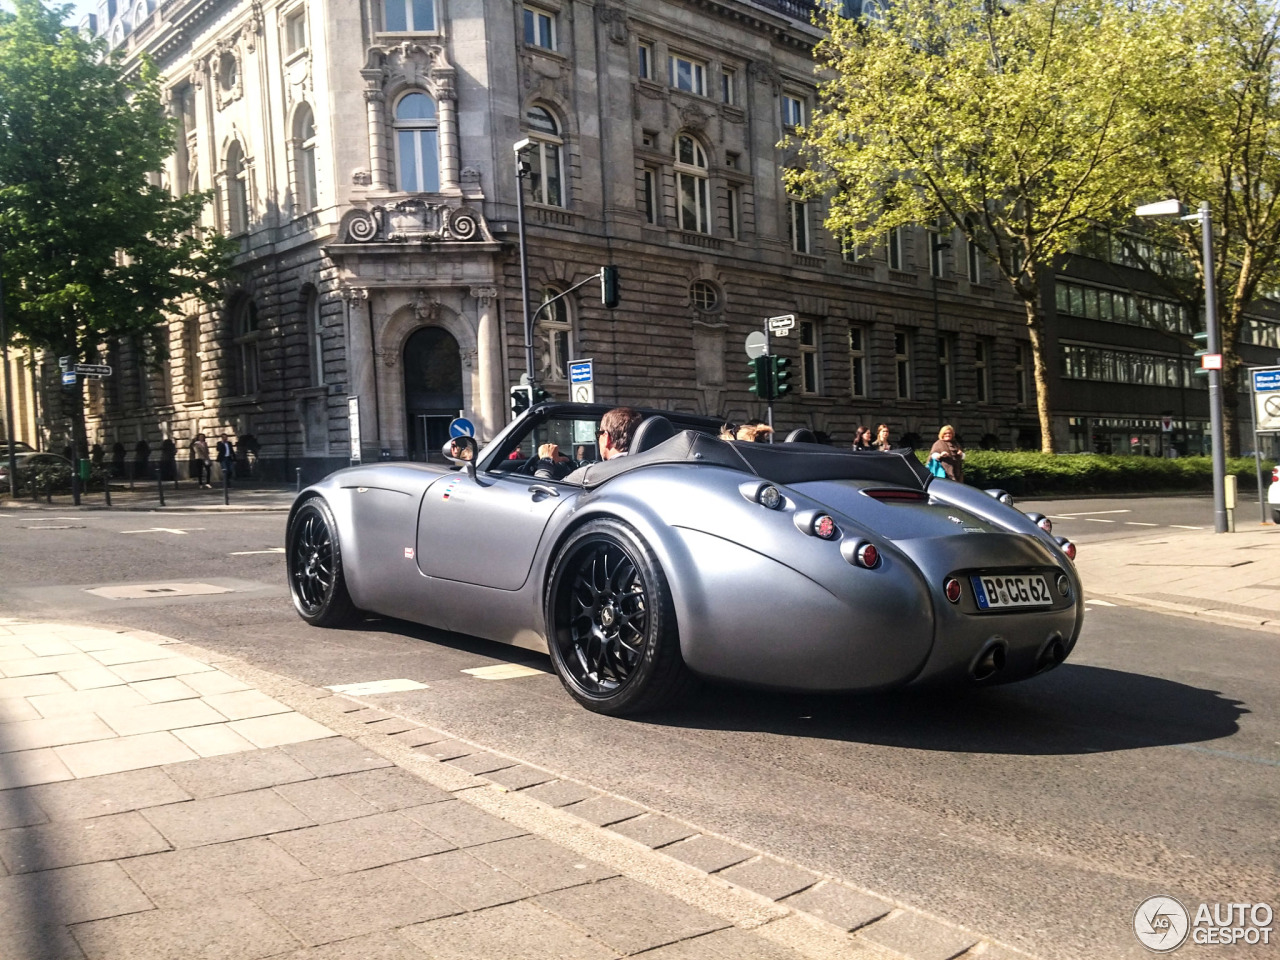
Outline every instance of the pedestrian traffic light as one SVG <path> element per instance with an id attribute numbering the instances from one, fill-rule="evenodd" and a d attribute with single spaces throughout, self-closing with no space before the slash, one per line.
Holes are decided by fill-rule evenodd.
<path id="1" fill-rule="evenodd" d="M 792 362 L 790 358 L 774 355 L 771 359 L 771 393 L 773 398 L 780 399 L 792 392 L 793 388 L 789 382 L 792 376 L 789 368 Z"/>
<path id="2" fill-rule="evenodd" d="M 529 410 L 532 404 L 532 387 L 524 385 L 511 386 L 510 395 L 511 409 L 514 416 L 518 416 Z"/>
<path id="3" fill-rule="evenodd" d="M 762 355 L 750 359 L 748 363 L 749 367 L 748 380 L 756 397 L 763 400 L 772 400 L 770 372 L 770 356 Z"/>
<path id="4" fill-rule="evenodd" d="M 1192 371 L 1193 375 L 1207 377 L 1209 370 L 1204 368 L 1202 358 L 1209 354 L 1208 345 L 1208 331 L 1203 331 L 1193 334 L 1193 338 L 1198 348 L 1194 354 L 1196 362 Z"/>
<path id="5" fill-rule="evenodd" d="M 620 289 L 618 268 L 614 265 L 607 265 L 601 269 L 601 298 L 605 307 L 612 309 L 617 307 L 620 302 Z"/>
<path id="6" fill-rule="evenodd" d="M 533 388 L 533 405 L 544 403 L 553 399 L 551 393 L 542 387 L 538 386 Z"/>

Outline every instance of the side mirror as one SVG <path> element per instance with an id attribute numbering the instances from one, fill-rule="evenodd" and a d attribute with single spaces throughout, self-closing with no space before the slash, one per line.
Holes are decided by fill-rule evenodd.
<path id="1" fill-rule="evenodd" d="M 474 479 L 476 472 L 475 462 L 478 454 L 478 445 L 474 437 L 464 436 L 451 439 L 445 443 L 442 449 L 442 454 L 446 460 L 464 467 L 468 475 Z"/>

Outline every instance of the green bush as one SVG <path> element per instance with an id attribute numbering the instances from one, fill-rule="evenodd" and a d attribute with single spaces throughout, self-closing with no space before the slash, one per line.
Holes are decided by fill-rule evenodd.
<path id="1" fill-rule="evenodd" d="M 1093 454 L 1069 454 L 1051 455 L 1035 452 L 977 451 L 966 451 L 965 480 L 967 484 L 984 488 L 1000 488 L 1019 496 L 1077 493 L 1195 491 L 1212 490 L 1212 458 L 1205 456 L 1170 459 L 1140 456 L 1120 456 Z M 1255 461 L 1251 458 L 1229 458 L 1228 473 L 1238 476 L 1240 492 L 1256 490 Z M 1274 466 L 1270 461 L 1263 461 L 1264 478 Z M 924 463 L 929 452 L 921 450 L 916 454 Z"/>

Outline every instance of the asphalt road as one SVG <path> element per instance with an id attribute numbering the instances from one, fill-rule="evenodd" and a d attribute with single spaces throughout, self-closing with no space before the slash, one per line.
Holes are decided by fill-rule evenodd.
<path id="1" fill-rule="evenodd" d="M 1055 533 L 1082 543 L 1098 540 L 1145 536 L 1178 530 L 1214 530 L 1214 510 L 1211 493 L 1196 496 L 1091 498 L 1049 501 L 1018 501 L 1019 509 L 1044 513 L 1053 519 Z M 1254 529 L 1262 522 L 1256 493 L 1242 496 L 1234 515 L 1237 529 Z"/>
<path id="2" fill-rule="evenodd" d="M 227 653 L 317 686 L 404 677 L 428 683 L 428 689 L 379 699 L 381 705 L 489 747 L 608 790 L 816 870 L 840 877 L 1048 958 L 1146 957 L 1130 930 L 1134 908 L 1148 896 L 1168 893 L 1187 903 L 1268 901 L 1280 909 L 1280 692 L 1275 636 L 1112 606 L 1092 608 L 1076 653 L 1062 669 L 1021 684 L 974 693 L 862 697 L 785 696 L 711 687 L 677 713 L 636 721 L 596 717 L 576 707 L 549 673 L 498 682 L 475 679 L 461 670 L 516 659 L 549 671 L 546 657 L 394 621 L 371 620 L 355 631 L 309 629 L 292 612 L 283 584 L 283 515 L 122 514 L 0 510 L 0 613 L 153 630 Z M 1187 507 L 1148 501 L 1062 501 L 1046 506 L 1077 539 L 1114 535 L 1109 526 L 1084 519 L 1091 506 L 1132 512 L 1088 515 L 1147 523 L 1204 509 L 1199 499 Z M 161 585 L 196 581 L 230 589 L 214 596 L 106 600 L 85 589 L 121 583 Z M 1262 957 L 1267 947 L 1187 947 L 1178 957 Z"/>

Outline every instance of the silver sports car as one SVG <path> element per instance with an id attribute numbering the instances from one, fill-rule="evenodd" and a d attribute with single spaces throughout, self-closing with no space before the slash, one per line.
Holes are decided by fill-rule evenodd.
<path id="1" fill-rule="evenodd" d="M 1081 584 L 1072 561 L 1074 545 L 1052 536 L 1048 519 L 1016 511 L 1007 496 L 932 477 L 909 452 L 852 453 L 817 444 L 803 430 L 774 445 L 719 440 L 717 421 L 669 412 L 647 412 L 625 457 L 599 460 L 596 442 L 604 405 L 544 404 L 523 415 L 481 450 L 468 437 L 445 449 L 451 464 L 385 463 L 343 469 L 301 492 L 290 513 L 287 536 L 288 578 L 296 610 L 319 627 L 350 623 L 364 610 L 547 652 L 567 691 L 589 710 L 616 715 L 655 709 L 686 693 L 699 677 L 786 690 L 871 691 L 929 682 L 992 684 L 1024 679 L 1057 666 L 1070 654 L 1082 624 Z M 576 461 L 553 471 L 538 456 L 552 442 Z"/>

